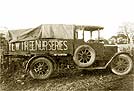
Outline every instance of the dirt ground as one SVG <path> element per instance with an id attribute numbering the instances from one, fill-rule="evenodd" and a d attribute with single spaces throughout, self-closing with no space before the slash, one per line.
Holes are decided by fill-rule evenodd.
<path id="1" fill-rule="evenodd" d="M 86 71 L 82 71 L 66 72 L 55 75 L 52 77 L 46 80 L 35 80 L 30 77 L 31 76 L 26 76 L 21 73 L 22 72 L 17 72 L 11 75 L 12 74 L 5 74 L 1 75 L 0 87 L 0 91 L 116 91 L 114 90 L 123 91 L 134 91 L 134 71 L 132 70 L 133 71 L 129 74 L 124 76 L 118 76 L 114 74 L 109 70 L 108 69 L 106 70 L 100 70 Z"/>

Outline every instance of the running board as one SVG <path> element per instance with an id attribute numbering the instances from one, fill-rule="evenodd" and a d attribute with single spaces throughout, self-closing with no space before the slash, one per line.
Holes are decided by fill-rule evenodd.
<path id="1" fill-rule="evenodd" d="M 82 68 L 78 67 L 78 69 L 83 70 L 89 70 L 102 69 L 106 69 L 105 65 L 104 67 L 100 67 L 88 68 Z"/>

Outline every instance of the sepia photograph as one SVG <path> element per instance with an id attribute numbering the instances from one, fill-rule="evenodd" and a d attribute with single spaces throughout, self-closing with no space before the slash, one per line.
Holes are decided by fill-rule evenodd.
<path id="1" fill-rule="evenodd" d="M 0 91 L 134 91 L 134 15 L 133 8 L 134 10 L 133 0 L 0 0 Z"/>

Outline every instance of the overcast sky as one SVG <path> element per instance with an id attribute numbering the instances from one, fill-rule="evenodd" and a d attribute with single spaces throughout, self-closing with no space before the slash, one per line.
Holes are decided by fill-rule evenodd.
<path id="1" fill-rule="evenodd" d="M 113 35 L 118 31 L 118 26 L 119 26 L 124 22 L 134 22 L 134 0 L 0 0 L 0 29 L 7 29 L 5 28 L 12 29 L 21 29 L 35 27 L 39 26 L 41 24 L 73 24 L 92 25 L 99 25 L 104 27 L 105 28 L 102 34 L 102 35 L 104 38 L 108 38 Z"/>

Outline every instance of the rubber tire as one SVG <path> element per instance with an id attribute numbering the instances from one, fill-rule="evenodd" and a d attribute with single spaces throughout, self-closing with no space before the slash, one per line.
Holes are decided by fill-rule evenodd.
<path id="1" fill-rule="evenodd" d="M 49 78 L 51 74 L 52 74 L 54 69 L 53 70 L 54 66 L 53 68 L 53 63 L 51 62 L 52 61 L 44 57 L 40 57 L 35 59 L 34 59 L 31 64 L 30 67 L 29 74 L 30 72 L 31 77 L 33 77 L 35 79 L 45 79 Z M 42 76 L 37 74 L 33 69 L 34 64 L 35 64 L 39 62 L 45 62 L 49 68 L 49 72 L 46 72 L 48 73 Z"/>
<path id="2" fill-rule="evenodd" d="M 129 64 L 128 68 L 125 72 L 121 73 L 123 72 L 118 72 L 117 70 L 112 67 L 112 63 L 111 66 L 111 70 L 114 74 L 119 75 L 126 75 L 127 74 L 132 70 L 133 64 L 132 58 L 128 55 L 124 54 L 119 54 L 121 55 L 117 55 L 123 57 L 128 60 Z"/>
<path id="3" fill-rule="evenodd" d="M 73 59 L 76 65 L 80 67 L 88 67 L 94 63 L 95 59 L 95 50 L 93 48 L 88 45 L 83 45 L 79 46 L 75 51 L 74 54 Z M 91 56 L 90 61 L 86 63 L 82 63 L 78 61 L 78 55 L 79 51 L 83 49 L 84 48 L 88 48 L 90 50 Z"/>

